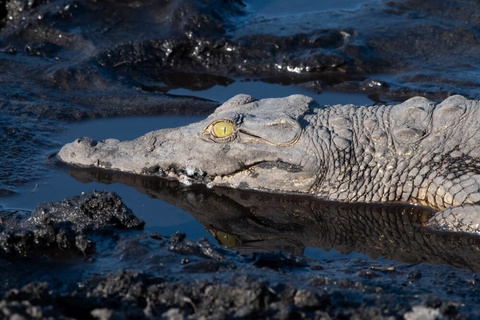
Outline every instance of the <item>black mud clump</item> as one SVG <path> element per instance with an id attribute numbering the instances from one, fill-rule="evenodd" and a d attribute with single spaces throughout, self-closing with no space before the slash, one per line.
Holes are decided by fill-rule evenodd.
<path id="1" fill-rule="evenodd" d="M 292 255 L 287 255 L 279 251 L 275 251 L 271 252 L 254 252 L 249 259 L 249 260 L 253 262 L 253 265 L 260 267 L 265 267 L 275 269 L 277 270 L 282 269 L 289 269 L 291 270 L 295 267 L 303 267 L 307 266 L 306 262 L 302 259 L 296 256 Z"/>
<path id="2" fill-rule="evenodd" d="M 57 202 L 39 204 L 33 212 L 25 214 L 8 214 L 1 219 L 0 246 L 3 255 L 55 255 L 70 251 L 78 251 L 85 254 L 93 253 L 96 244 L 88 237 L 94 234 L 112 234 L 117 230 L 133 229 L 138 231 L 143 228 L 144 222 L 135 217 L 129 208 L 125 206 L 116 193 L 100 191 L 76 196 Z"/>
<path id="3" fill-rule="evenodd" d="M 177 242 L 171 243 L 168 248 L 170 251 L 186 255 L 193 255 L 207 258 L 219 261 L 223 261 L 224 259 L 223 254 L 219 253 L 217 249 L 213 248 L 211 244 L 204 238 L 203 238 L 195 242 L 188 240 Z"/>

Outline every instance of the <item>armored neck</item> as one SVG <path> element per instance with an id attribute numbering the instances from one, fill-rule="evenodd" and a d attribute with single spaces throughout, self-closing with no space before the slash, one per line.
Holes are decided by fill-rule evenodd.
<path id="1" fill-rule="evenodd" d="M 322 173 L 311 191 L 319 197 L 335 200 L 355 202 L 360 201 L 376 202 L 399 201 L 407 201 L 404 196 L 405 185 L 400 185 L 399 172 L 410 163 L 403 161 L 413 151 L 397 145 L 390 131 L 391 115 L 392 106 L 358 107 L 351 105 L 320 108 L 308 120 L 316 130 L 315 135 L 318 139 L 313 142 L 321 152 L 323 163 Z"/>

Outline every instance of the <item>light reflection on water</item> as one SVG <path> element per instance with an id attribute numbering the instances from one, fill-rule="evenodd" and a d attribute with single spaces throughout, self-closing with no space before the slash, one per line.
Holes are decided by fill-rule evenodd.
<path id="1" fill-rule="evenodd" d="M 248 10 L 260 16 L 271 17 L 275 17 L 300 14 L 329 11 L 348 10 L 355 10 L 364 5 L 376 5 L 381 3 L 381 0 L 324 0 L 320 1 L 302 0 L 291 1 L 287 0 L 262 0 L 258 1 L 250 0 L 245 0 Z"/>
<path id="2" fill-rule="evenodd" d="M 237 81 L 227 86 L 215 86 L 206 90 L 200 91 L 193 91 L 186 89 L 176 89 L 168 91 L 170 94 L 181 95 L 187 95 L 199 97 L 216 101 L 225 101 L 237 94 L 242 93 L 251 95 L 259 99 L 268 98 L 276 98 L 283 97 L 295 94 L 301 94 L 309 96 L 316 100 L 321 105 L 351 104 L 360 105 L 369 105 L 374 103 L 366 95 L 357 93 L 349 93 L 325 91 L 320 94 L 298 86 L 284 86 L 277 84 L 273 84 L 260 81 Z"/>

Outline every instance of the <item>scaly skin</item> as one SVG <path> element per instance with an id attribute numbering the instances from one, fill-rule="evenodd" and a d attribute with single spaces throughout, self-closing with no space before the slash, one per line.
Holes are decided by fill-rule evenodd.
<path id="1" fill-rule="evenodd" d="M 308 97 L 297 95 L 279 99 L 268 99 L 257 101 L 248 95 L 238 95 L 221 106 L 205 120 L 185 127 L 155 131 L 132 141 L 107 140 L 103 142 L 82 138 L 63 147 L 59 154 L 61 160 L 77 166 L 94 166 L 140 174 L 150 174 L 177 178 L 185 183 L 200 182 L 212 185 L 225 185 L 241 188 L 287 192 L 308 193 L 326 199 L 354 202 L 403 202 L 416 203 L 441 210 L 430 222 L 430 226 L 457 231 L 479 232 L 480 212 L 477 205 L 480 201 L 480 127 L 479 102 L 455 95 L 436 105 L 425 98 L 415 97 L 399 105 L 357 107 L 353 105 L 322 107 Z M 225 137 L 216 136 L 222 132 L 226 133 Z"/>

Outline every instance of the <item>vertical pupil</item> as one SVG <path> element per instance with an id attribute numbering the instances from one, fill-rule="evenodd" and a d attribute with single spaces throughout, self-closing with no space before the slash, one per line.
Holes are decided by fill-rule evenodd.
<path id="1" fill-rule="evenodd" d="M 233 131 L 233 128 L 231 124 L 227 122 L 223 121 L 222 121 L 215 123 L 213 127 L 213 132 L 215 136 L 221 138 L 231 135 Z"/>

